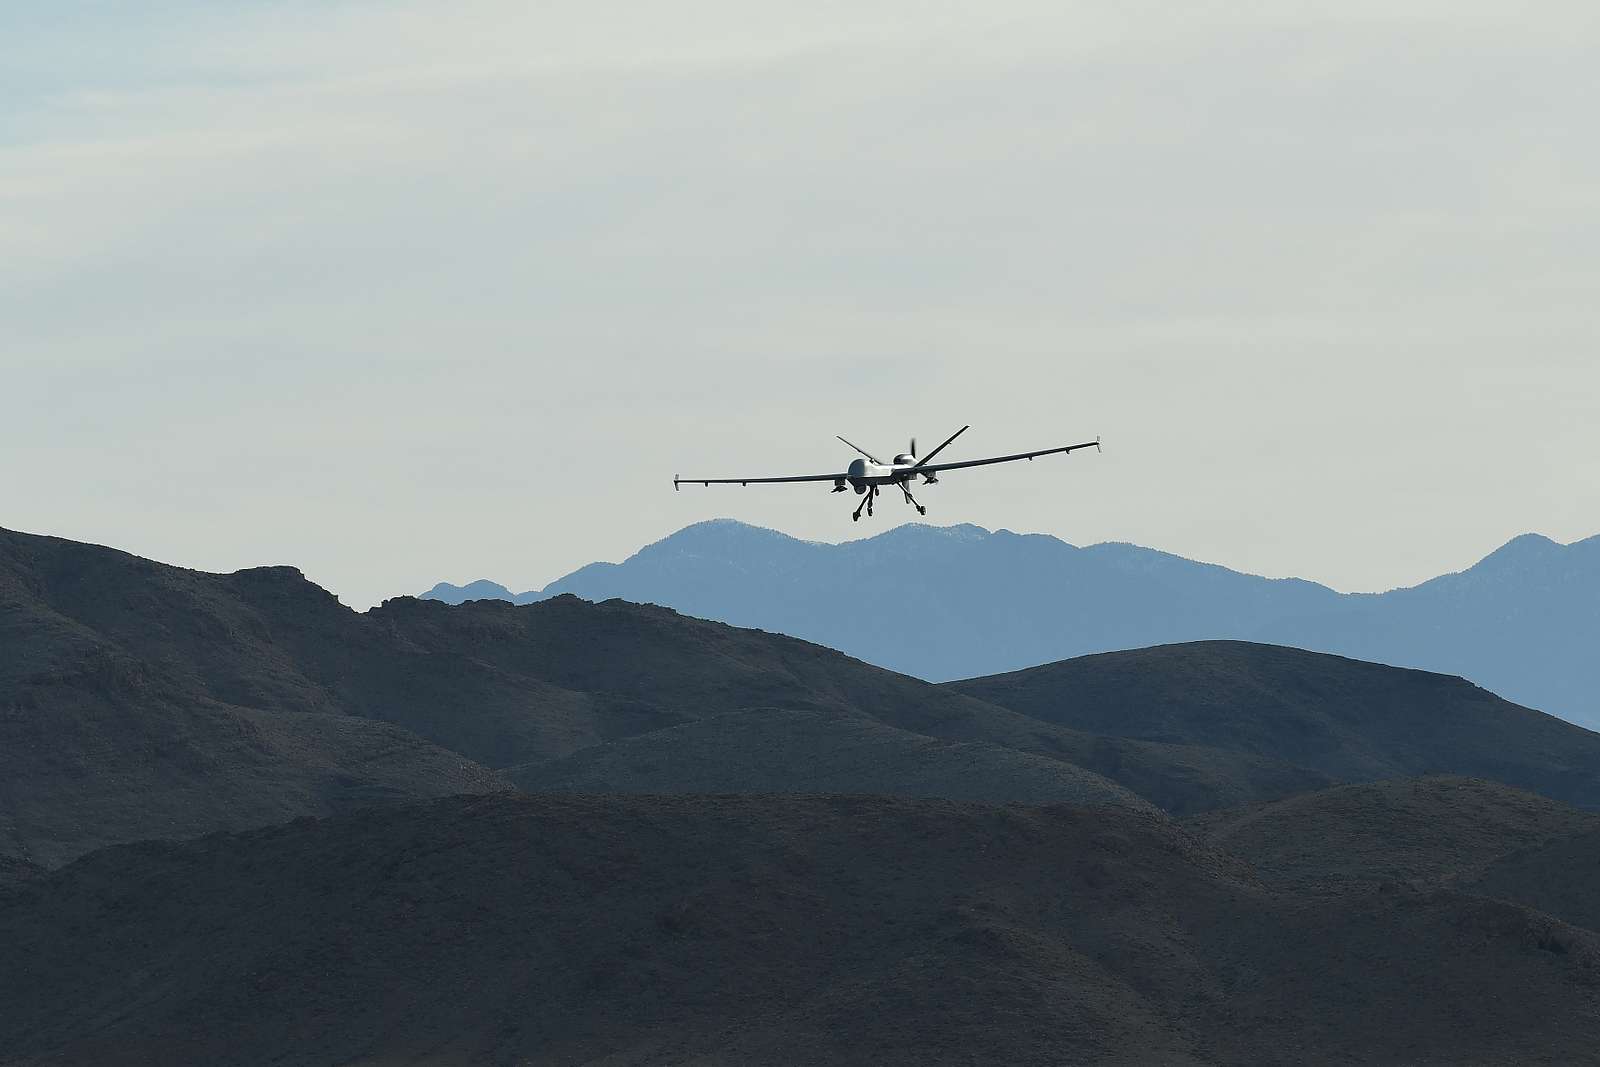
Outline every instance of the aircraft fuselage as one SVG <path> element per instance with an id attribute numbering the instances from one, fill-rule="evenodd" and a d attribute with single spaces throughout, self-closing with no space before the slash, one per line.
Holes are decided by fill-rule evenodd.
<path id="1" fill-rule="evenodd" d="M 835 491 L 845 489 L 846 483 L 859 495 L 867 492 L 869 488 L 890 485 L 902 485 L 915 479 L 920 472 L 925 480 L 924 484 L 934 484 L 938 481 L 935 474 L 916 471 L 916 459 L 908 455 L 897 456 L 892 464 L 879 464 L 863 458 L 854 459 L 847 469 L 846 476 L 836 482 Z"/>

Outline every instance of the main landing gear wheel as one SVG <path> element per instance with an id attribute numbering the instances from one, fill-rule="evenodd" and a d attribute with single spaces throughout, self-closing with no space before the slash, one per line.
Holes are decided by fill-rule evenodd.
<path id="1" fill-rule="evenodd" d="M 877 486 L 871 486 L 866 489 L 863 499 L 852 514 L 852 521 L 859 521 L 862 512 L 864 509 L 870 518 L 873 514 L 873 502 L 878 492 Z"/>
<path id="2" fill-rule="evenodd" d="M 902 482 L 899 487 L 904 496 L 905 501 L 915 507 L 919 515 L 926 515 L 926 508 L 916 501 L 913 495 L 910 491 L 909 486 Z"/>

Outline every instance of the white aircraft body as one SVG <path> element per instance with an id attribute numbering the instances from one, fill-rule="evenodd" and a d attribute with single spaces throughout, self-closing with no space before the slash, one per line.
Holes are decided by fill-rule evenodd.
<path id="1" fill-rule="evenodd" d="M 926 515 L 926 508 L 916 501 L 910 488 L 920 476 L 922 485 L 937 484 L 939 472 L 1036 458 L 1056 454 L 1066 454 L 1091 447 L 1100 449 L 1100 440 L 1002 456 L 938 464 L 932 463 L 933 458 L 970 427 L 964 426 L 922 459 L 916 456 L 916 440 L 912 439 L 908 453 L 898 454 L 888 464 L 843 437 L 837 438 L 866 458 L 853 460 L 843 473 L 771 477 L 702 478 L 674 478 L 675 490 L 685 483 L 708 485 L 833 481 L 835 493 L 852 489 L 864 498 L 852 515 L 853 521 L 858 521 L 864 508 L 869 518 L 873 512 L 873 502 L 882 487 L 893 486 L 901 491 L 906 502 L 915 507 L 919 514 Z"/>

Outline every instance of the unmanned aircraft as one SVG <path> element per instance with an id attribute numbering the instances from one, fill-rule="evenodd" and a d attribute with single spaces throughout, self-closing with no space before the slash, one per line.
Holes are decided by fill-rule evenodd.
<path id="1" fill-rule="evenodd" d="M 926 508 L 916 501 L 909 487 L 920 475 L 923 485 L 937 484 L 939 472 L 1067 453 L 1090 447 L 1100 449 L 1100 439 L 1090 442 L 1002 456 L 939 464 L 930 461 L 970 427 L 964 426 L 923 458 L 918 459 L 915 438 L 911 440 L 908 452 L 896 455 L 889 464 L 842 437 L 837 438 L 866 458 L 853 460 L 844 473 L 773 477 L 723 478 L 674 478 L 675 491 L 684 483 L 699 483 L 703 485 L 834 481 L 834 493 L 852 489 L 864 498 L 852 514 L 852 521 L 859 521 L 864 508 L 869 518 L 873 513 L 873 503 L 881 487 L 894 486 L 901 491 L 906 502 L 914 506 L 919 514 L 926 515 Z"/>

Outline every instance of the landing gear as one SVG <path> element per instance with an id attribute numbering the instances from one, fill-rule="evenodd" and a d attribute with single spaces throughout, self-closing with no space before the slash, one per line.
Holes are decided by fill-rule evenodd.
<path id="1" fill-rule="evenodd" d="M 870 518 L 873 513 L 873 501 L 879 490 L 876 486 L 869 486 L 861 502 L 852 514 L 852 521 L 859 521 L 863 508 Z"/>
<path id="2" fill-rule="evenodd" d="M 916 501 L 906 483 L 898 483 L 905 497 L 906 502 L 912 504 L 920 515 L 926 515 L 926 508 Z"/>

